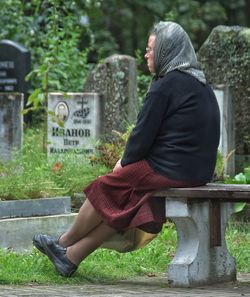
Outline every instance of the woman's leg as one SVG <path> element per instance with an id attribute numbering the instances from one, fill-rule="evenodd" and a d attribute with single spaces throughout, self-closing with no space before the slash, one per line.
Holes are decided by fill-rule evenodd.
<path id="1" fill-rule="evenodd" d="M 88 199 L 84 202 L 84 203 L 80 209 L 78 214 L 73 224 L 68 231 L 65 232 L 59 239 L 59 243 L 64 247 L 68 247 L 75 244 L 77 242 L 86 236 L 91 230 L 95 229 L 98 225 L 102 223 L 102 219 L 96 211 L 91 204 Z"/>
<path id="2" fill-rule="evenodd" d="M 111 238 L 118 231 L 101 222 L 96 228 L 91 231 L 80 240 L 71 246 L 67 247 L 66 255 L 69 260 L 76 265 L 78 265 L 89 255 L 95 250 L 99 247 L 107 240 Z"/>
<path id="3" fill-rule="evenodd" d="M 62 275 L 68 277 L 72 275 L 76 270 L 79 263 L 102 244 L 105 241 L 114 235 L 118 231 L 105 224 L 92 206 L 88 200 L 86 201 L 80 210 L 78 215 L 72 227 L 64 234 L 59 238 L 59 244 L 55 237 L 53 237 L 43 234 L 36 234 L 33 239 L 34 245 L 51 260 L 58 272 Z"/>

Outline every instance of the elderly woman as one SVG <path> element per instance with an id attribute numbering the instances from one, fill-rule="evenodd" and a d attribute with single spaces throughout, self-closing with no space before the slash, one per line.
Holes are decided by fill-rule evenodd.
<path id="1" fill-rule="evenodd" d="M 216 162 L 216 157 L 220 134 L 219 111 L 216 99 L 212 90 L 208 84 L 202 71 L 198 69 L 197 58 L 189 37 L 179 24 L 172 22 L 160 22 L 153 27 L 149 37 L 145 57 L 149 71 L 154 75 L 152 82 L 134 128 L 127 142 L 123 156 L 117 163 L 112 172 L 96 179 L 84 190 L 87 199 L 82 206 L 77 217 L 71 228 L 59 238 L 41 234 L 35 235 L 33 239 L 34 245 L 42 252 L 47 255 L 61 275 L 70 276 L 75 272 L 79 264 L 90 254 L 116 233 L 136 227 L 150 233 L 159 233 L 165 220 L 165 204 L 163 198 L 152 197 L 152 193 L 156 190 L 165 187 L 186 187 L 202 185 L 210 181 L 213 175 Z"/>

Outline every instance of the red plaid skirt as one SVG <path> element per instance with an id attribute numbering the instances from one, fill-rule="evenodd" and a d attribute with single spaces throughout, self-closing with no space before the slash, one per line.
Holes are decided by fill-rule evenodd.
<path id="1" fill-rule="evenodd" d="M 166 187 L 179 187 L 194 186 L 194 184 L 172 180 L 166 177 L 160 175 L 153 171 L 146 161 L 143 160 L 118 169 L 106 175 L 99 177 L 83 190 L 92 205 L 102 218 L 104 222 L 116 230 L 120 231 L 136 227 L 150 233 L 159 233 L 165 220 L 165 199 L 161 197 L 152 197 L 152 194 L 155 190 Z"/>

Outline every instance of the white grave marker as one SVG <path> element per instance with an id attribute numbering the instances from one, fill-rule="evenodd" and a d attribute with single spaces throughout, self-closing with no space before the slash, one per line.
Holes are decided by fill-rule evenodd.
<path id="1" fill-rule="evenodd" d="M 234 154 L 235 146 L 235 125 L 234 120 L 233 99 L 233 95 L 231 90 L 227 86 L 221 85 L 217 85 L 219 86 L 214 86 L 213 90 L 216 96 L 219 105 L 221 120 L 221 134 L 219 146 L 219 151 L 221 152 L 222 156 L 225 161 L 225 165 L 224 172 L 230 176 L 234 176 L 235 172 L 235 152 Z"/>
<path id="2" fill-rule="evenodd" d="M 23 109 L 23 94 L 19 93 L 0 93 L 0 161 L 8 161 L 12 159 L 13 150 L 20 150 L 22 146 L 23 138 L 23 117 L 22 113 Z"/>
<path id="3" fill-rule="evenodd" d="M 64 154 L 68 152 L 72 152 L 77 155 L 92 153 L 94 152 L 94 143 L 100 135 L 100 105 L 98 93 L 50 93 L 48 99 L 48 108 L 49 112 L 48 121 L 48 155 L 60 154 Z"/>

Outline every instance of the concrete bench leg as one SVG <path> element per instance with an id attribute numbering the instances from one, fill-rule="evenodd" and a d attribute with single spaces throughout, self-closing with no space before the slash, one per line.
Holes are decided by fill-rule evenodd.
<path id="1" fill-rule="evenodd" d="M 217 241 L 211 242 L 211 231 L 213 231 L 215 223 L 211 214 L 211 202 L 195 202 L 189 203 L 182 199 L 174 199 L 166 198 L 166 217 L 171 219 L 175 224 L 177 231 L 178 240 L 176 254 L 168 268 L 168 280 L 170 285 L 174 287 L 189 287 L 236 280 L 236 275 L 235 260 L 228 252 L 225 240 L 225 232 L 228 220 L 233 212 L 233 203 L 218 203 L 220 212 L 221 220 L 216 219 L 219 224 L 219 235 L 221 236 L 216 235 Z"/>

